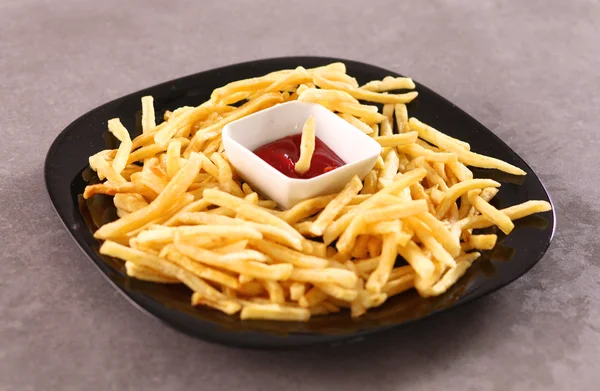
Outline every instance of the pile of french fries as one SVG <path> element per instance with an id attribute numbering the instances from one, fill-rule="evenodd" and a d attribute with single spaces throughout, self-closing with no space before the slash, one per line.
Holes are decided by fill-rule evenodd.
<path id="1" fill-rule="evenodd" d="M 133 140 L 118 118 L 108 121 L 108 130 L 121 142 L 118 150 L 102 150 L 88 160 L 103 183 L 87 186 L 84 198 L 99 194 L 113 195 L 119 219 L 97 229 L 95 237 L 104 241 L 99 252 L 124 260 L 128 276 L 158 283 L 183 283 L 193 291 L 191 304 L 208 306 L 231 315 L 239 312 L 242 319 L 271 319 L 285 321 L 307 321 L 311 316 L 332 313 L 348 307 L 352 317 L 359 317 L 369 309 L 382 305 L 389 298 L 414 288 L 423 297 L 440 295 L 457 281 L 484 250 L 493 248 L 497 238 L 494 234 L 473 234 L 473 229 L 496 226 L 507 235 L 514 228 L 513 220 L 551 209 L 546 201 L 530 201 L 500 210 L 489 204 L 501 185 L 492 179 L 475 179 L 467 166 L 495 169 L 516 175 L 525 175 L 523 170 L 500 160 L 474 153 L 466 142 L 451 137 L 408 115 L 406 104 L 418 96 L 411 78 L 389 77 L 360 86 L 340 62 L 312 69 L 299 68 L 274 72 L 261 77 L 232 82 L 213 91 L 210 100 L 196 107 L 183 107 L 164 113 L 164 121 L 157 125 L 152 96 L 142 98 L 142 134 Z M 279 210 L 274 202 L 264 198 L 238 176 L 226 157 L 220 133 L 226 124 L 263 109 L 292 100 L 319 103 L 380 143 L 383 151 L 372 171 L 362 180 L 355 176 L 340 193 L 305 200 L 288 210 Z"/>

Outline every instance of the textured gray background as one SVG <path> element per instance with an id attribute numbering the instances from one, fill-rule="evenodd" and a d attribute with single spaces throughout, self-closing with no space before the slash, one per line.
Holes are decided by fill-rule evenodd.
<path id="1" fill-rule="evenodd" d="M 600 147 L 600 3 L 596 0 L 470 1 L 466 0 L 341 2 L 311 1 L 286 2 L 287 10 L 273 2 L 259 0 L 211 3 L 198 0 L 171 4 L 161 1 L 1 0 L 0 5 L 0 230 L 0 390 L 136 390 L 140 389 L 311 390 L 597 390 L 600 379 L 600 303 L 598 246 L 598 162 L 594 157 Z M 117 294 L 78 250 L 52 209 L 44 189 L 42 171 L 44 155 L 56 135 L 76 117 L 102 103 L 152 84 L 222 65 L 264 57 L 302 54 L 339 56 L 367 62 L 408 74 L 455 102 L 505 140 L 540 174 L 556 202 L 559 229 L 548 253 L 532 271 L 518 281 L 490 297 L 412 327 L 379 335 L 362 344 L 279 353 L 232 350 L 188 338 L 143 315 Z"/>

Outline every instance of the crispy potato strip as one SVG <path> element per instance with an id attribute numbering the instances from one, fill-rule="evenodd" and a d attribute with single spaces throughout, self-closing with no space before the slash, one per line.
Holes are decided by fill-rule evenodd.
<path id="1" fill-rule="evenodd" d="M 440 296 L 447 292 L 465 289 L 468 279 L 462 277 L 484 250 L 507 257 L 511 254 L 502 243 L 503 234 L 472 230 L 495 226 L 506 235 L 519 228 L 513 221 L 537 213 L 548 212 L 552 205 L 540 199 L 499 209 L 492 200 L 500 190 L 500 181 L 475 177 L 469 166 L 503 171 L 512 175 L 525 175 L 525 171 L 509 163 L 471 151 L 471 145 L 408 115 L 419 95 L 411 78 L 390 76 L 360 84 L 340 62 L 313 68 L 296 67 L 230 83 L 214 90 L 209 100 L 156 113 L 152 96 L 141 97 L 141 134 L 133 139 L 119 119 L 108 119 L 108 129 L 119 141 L 118 148 L 100 151 L 89 158 L 90 167 L 99 177 L 83 193 L 84 204 L 93 209 L 98 195 L 112 196 L 118 219 L 99 227 L 93 235 L 102 242 L 99 253 L 122 260 L 127 277 L 159 284 L 184 284 L 192 290 L 191 303 L 248 320 L 305 322 L 314 317 L 344 311 L 358 318 L 393 297 L 414 289 L 422 297 Z M 246 181 L 230 162 L 220 133 L 225 125 L 276 105 L 294 100 L 319 104 L 349 123 L 345 130 L 365 133 L 382 147 L 373 167 L 355 176 L 335 191 L 304 200 L 283 211 L 261 189 Z M 295 171 L 300 174 L 308 172 L 315 154 L 316 118 L 306 116 Z"/>

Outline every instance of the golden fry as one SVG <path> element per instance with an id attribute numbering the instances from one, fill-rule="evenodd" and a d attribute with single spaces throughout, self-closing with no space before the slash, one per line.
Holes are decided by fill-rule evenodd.
<path id="1" fill-rule="evenodd" d="M 489 187 L 500 187 L 500 183 L 489 179 L 471 179 L 459 183 L 453 186 L 445 192 L 444 197 L 438 207 L 436 215 L 439 220 L 444 217 L 450 208 L 461 195 L 466 193 L 471 190 Z"/>
<path id="2" fill-rule="evenodd" d="M 326 229 L 345 206 L 349 204 L 362 188 L 362 183 L 358 177 L 354 176 L 352 179 L 337 196 L 330 201 L 310 227 L 309 231 L 316 236 L 321 236 Z"/>
<path id="3" fill-rule="evenodd" d="M 375 140 L 383 147 L 395 147 L 414 144 L 418 137 L 418 132 L 410 132 L 399 134 L 383 136 L 376 137 Z"/>
<path id="4" fill-rule="evenodd" d="M 380 80 L 371 81 L 360 87 L 368 91 L 379 92 L 383 92 L 392 90 L 405 89 L 414 89 L 415 85 L 412 79 L 404 77 L 396 77 L 388 76 Z"/>
<path id="5" fill-rule="evenodd" d="M 471 205 L 472 205 L 484 216 L 489 220 L 499 227 L 504 233 L 508 235 L 514 228 L 514 224 L 508 216 L 508 215 L 498 210 L 479 196 L 480 192 L 481 191 L 473 190 L 468 192 L 468 199 Z"/>
<path id="6" fill-rule="evenodd" d="M 277 304 L 253 304 L 249 305 L 245 305 L 242 310 L 240 315 L 242 320 L 255 319 L 263 319 L 283 321 L 296 321 L 300 322 L 309 320 L 311 314 L 309 310 L 302 308 L 284 306 Z"/>
<path id="7" fill-rule="evenodd" d="M 384 236 L 383 241 L 382 250 L 379 262 L 376 269 L 371 274 L 366 284 L 366 289 L 372 293 L 379 293 L 387 282 L 389 278 L 398 254 L 398 245 L 394 234 L 388 234 Z"/>
<path id="8" fill-rule="evenodd" d="M 316 122 L 314 117 L 310 116 L 305 123 L 303 127 L 301 139 L 300 152 L 300 156 L 294 167 L 295 171 L 299 174 L 303 174 L 309 170 L 311 165 L 311 161 L 315 148 L 316 126 Z"/>
<path id="9" fill-rule="evenodd" d="M 155 115 L 154 106 L 154 101 L 152 96 L 145 96 L 141 98 L 142 108 L 142 121 L 141 119 L 142 127 L 142 133 L 146 134 L 156 127 Z"/>

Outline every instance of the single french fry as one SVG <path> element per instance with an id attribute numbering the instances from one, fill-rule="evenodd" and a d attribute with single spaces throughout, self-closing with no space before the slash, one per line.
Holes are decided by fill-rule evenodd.
<path id="1" fill-rule="evenodd" d="M 496 244 L 497 239 L 497 235 L 493 234 L 481 234 L 477 235 L 470 235 L 468 241 L 468 250 L 472 249 L 485 250 L 489 250 L 493 249 Z"/>
<path id="2" fill-rule="evenodd" d="M 383 106 L 382 113 L 386 118 L 387 120 L 389 125 L 389 129 L 386 129 L 384 133 L 380 134 L 381 136 L 385 136 L 393 134 L 394 124 L 394 106 L 396 105 L 389 103 L 391 104 L 384 104 Z M 389 131 L 391 133 L 386 133 Z"/>
<path id="3" fill-rule="evenodd" d="M 249 240 L 245 239 L 247 240 L 241 240 L 230 243 L 225 245 L 212 248 L 212 251 L 214 251 L 221 254 L 225 254 L 238 252 L 242 252 L 247 249 L 248 244 Z"/>
<path id="4" fill-rule="evenodd" d="M 154 269 L 141 265 L 132 262 L 126 261 L 125 266 L 126 272 L 128 276 L 141 280 L 152 282 L 172 284 L 181 283 L 178 279 L 168 276 Z"/>
<path id="5" fill-rule="evenodd" d="M 413 145 L 416 141 L 418 137 L 418 132 L 410 131 L 412 132 L 405 132 L 407 133 L 389 135 L 376 137 L 375 140 L 383 147 L 395 147 L 409 145 Z"/>
<path id="6" fill-rule="evenodd" d="M 142 117 L 141 121 L 142 127 L 142 133 L 146 134 L 156 127 L 155 113 L 154 106 L 154 101 L 152 96 L 145 96 L 141 98 L 142 108 Z"/>
<path id="7" fill-rule="evenodd" d="M 365 297 L 367 293 L 364 289 L 364 282 L 362 278 L 359 278 L 355 287 L 357 294 L 356 298 L 351 302 L 351 317 L 356 318 L 361 316 L 366 313 L 367 309 L 364 303 L 366 301 Z"/>
<path id="8" fill-rule="evenodd" d="M 393 90 L 404 89 L 414 89 L 415 85 L 411 78 L 403 77 L 396 77 L 388 76 L 380 80 L 371 81 L 360 87 L 361 88 L 369 91 L 378 92 L 384 92 Z"/>
<path id="9" fill-rule="evenodd" d="M 402 103 L 399 103 L 394 106 L 394 111 L 397 125 L 398 129 L 398 133 L 405 133 L 411 130 L 410 129 L 408 123 L 408 116 L 407 109 L 406 105 Z"/>
<path id="10" fill-rule="evenodd" d="M 237 300 L 228 298 L 224 299 L 214 299 L 206 297 L 203 292 L 195 292 L 192 294 L 192 298 L 191 302 L 193 306 L 200 305 L 204 305 L 216 309 L 229 315 L 239 312 L 240 305 Z"/>
<path id="11" fill-rule="evenodd" d="M 500 187 L 500 183 L 489 179 L 471 179 L 459 183 L 453 186 L 446 191 L 442 200 L 437 209 L 436 217 L 440 219 L 444 217 L 452 205 L 461 195 L 466 193 L 471 190 L 478 189 L 482 189 L 488 187 Z"/>
<path id="12" fill-rule="evenodd" d="M 166 168 L 167 174 L 169 178 L 173 178 L 178 171 L 181 167 L 181 159 L 180 155 L 181 149 L 181 142 L 176 139 L 170 142 L 167 148 L 167 154 L 166 152 L 167 161 Z"/>
<path id="13" fill-rule="evenodd" d="M 322 104 L 324 106 L 331 110 L 342 103 L 346 103 L 359 104 L 358 100 L 353 97 L 345 91 L 328 90 L 312 88 L 300 89 L 299 87 L 299 91 L 298 101 L 302 101 Z"/>
<path id="14" fill-rule="evenodd" d="M 342 82 L 349 85 L 353 87 L 358 87 L 358 83 L 356 79 L 348 75 L 344 72 L 337 71 L 333 70 L 319 70 L 312 73 L 317 73 L 321 76 L 329 80 L 335 81 Z"/>
<path id="15" fill-rule="evenodd" d="M 377 106 L 364 105 L 356 103 L 341 102 L 336 105 L 329 105 L 330 110 L 334 110 L 339 112 L 348 114 L 357 117 L 362 121 L 368 124 L 368 125 L 380 123 L 386 119 L 382 114 L 378 113 Z"/>
<path id="16" fill-rule="evenodd" d="M 132 142 L 129 133 L 125 127 L 123 126 L 118 118 L 108 120 L 108 128 L 111 133 L 121 142 L 118 149 L 115 157 L 112 163 L 112 167 L 117 174 L 120 174 L 128 163 L 128 159 L 132 149 Z"/>
<path id="17" fill-rule="evenodd" d="M 225 105 L 232 105 L 244 100 L 248 99 L 252 94 L 252 92 L 250 91 L 238 91 L 240 92 L 235 92 L 228 95 L 224 97 L 219 102 Z"/>
<path id="18" fill-rule="evenodd" d="M 467 143 L 447 135 L 413 117 L 411 117 L 408 121 L 409 128 L 414 131 L 418 132 L 420 138 L 436 146 L 441 147 L 439 144 L 443 140 L 447 141 L 447 144 L 453 144 L 458 146 L 464 150 L 469 151 L 471 146 Z"/>
<path id="19" fill-rule="evenodd" d="M 199 199 L 194 201 L 180 210 L 175 214 L 168 219 L 163 225 L 166 226 L 172 226 L 179 222 L 179 217 L 184 214 L 190 212 L 199 212 L 205 210 L 213 204 L 203 199 Z"/>
<path id="20" fill-rule="evenodd" d="M 221 237 L 231 240 L 256 239 L 262 239 L 262 234 L 257 230 L 251 226 L 247 225 L 195 225 L 189 226 L 165 227 L 159 230 L 148 230 L 140 232 L 137 236 L 137 240 L 142 243 L 146 242 L 167 243 L 172 242 L 178 233 L 182 239 L 198 237 L 208 237 L 212 236 Z"/>
<path id="21" fill-rule="evenodd" d="M 376 136 L 372 137 L 382 145 L 382 147 L 386 147 L 393 146 L 392 144 L 398 143 L 398 145 L 402 145 L 411 140 L 409 137 L 407 141 L 407 139 L 393 138 L 393 130 L 390 122 L 387 116 L 380 124 L 378 133 Z"/>
<path id="22" fill-rule="evenodd" d="M 435 161 L 430 163 L 430 164 L 435 171 L 438 175 L 443 181 L 446 185 L 449 180 L 448 176 L 446 174 L 445 165 L 443 162 Z"/>
<path id="23" fill-rule="evenodd" d="M 388 234 L 383 237 L 382 251 L 379 262 L 376 269 L 372 273 L 367 281 L 365 286 L 368 291 L 372 293 L 380 293 L 383 287 L 387 282 L 394 265 L 398 252 L 398 245 L 394 234 Z"/>
<path id="24" fill-rule="evenodd" d="M 450 170 L 456 177 L 459 181 L 463 181 L 473 179 L 473 174 L 462 162 L 458 161 L 459 160 L 455 161 L 451 161 L 445 162 L 447 166 Z"/>
<path id="25" fill-rule="evenodd" d="M 309 170 L 311 165 L 311 161 L 315 148 L 316 126 L 316 122 L 315 118 L 311 115 L 304 124 L 301 137 L 300 154 L 299 158 L 294 167 L 295 172 L 299 174 L 304 174 Z"/>
<path id="26" fill-rule="evenodd" d="M 328 295 L 334 298 L 347 302 L 351 302 L 357 297 L 358 293 L 356 290 L 342 287 L 333 283 L 315 283 L 315 286 Z"/>
<path id="27" fill-rule="evenodd" d="M 245 200 L 255 205 L 258 205 L 259 198 L 257 193 L 252 193 L 245 196 L 244 199 Z"/>
<path id="28" fill-rule="evenodd" d="M 326 207 L 336 196 L 336 194 L 330 194 L 332 195 L 321 196 L 304 200 L 300 202 L 293 207 L 282 214 L 281 218 L 289 224 L 294 224 L 311 216 L 317 213 Z"/>
<path id="29" fill-rule="evenodd" d="M 502 232 L 508 235 L 514 228 L 514 224 L 511 220 L 508 215 L 500 211 L 479 196 L 480 192 L 481 191 L 473 190 L 468 192 L 468 199 L 471 205 L 472 205 L 484 216 L 489 220 L 499 227 Z"/>
<path id="30" fill-rule="evenodd" d="M 277 304 L 253 304 L 249 305 L 246 305 L 242 308 L 240 316 L 242 320 L 257 319 L 263 319 L 283 321 L 291 321 L 304 322 L 309 320 L 311 314 L 308 309 L 302 308 L 284 306 Z"/>
<path id="31" fill-rule="evenodd" d="M 351 202 L 353 197 L 355 197 L 362 188 L 362 183 L 358 177 L 354 176 L 337 196 L 330 201 L 310 227 L 309 232 L 316 236 L 321 236 L 325 230 L 333 221 L 343 208 Z"/>
<path id="32" fill-rule="evenodd" d="M 455 153 L 443 152 L 435 152 L 431 150 L 425 148 L 418 144 L 414 143 L 415 144 L 402 145 L 398 146 L 398 151 L 402 152 L 414 157 L 423 157 L 425 160 L 433 162 L 439 162 L 446 163 L 450 162 L 457 161 L 457 157 Z"/>

